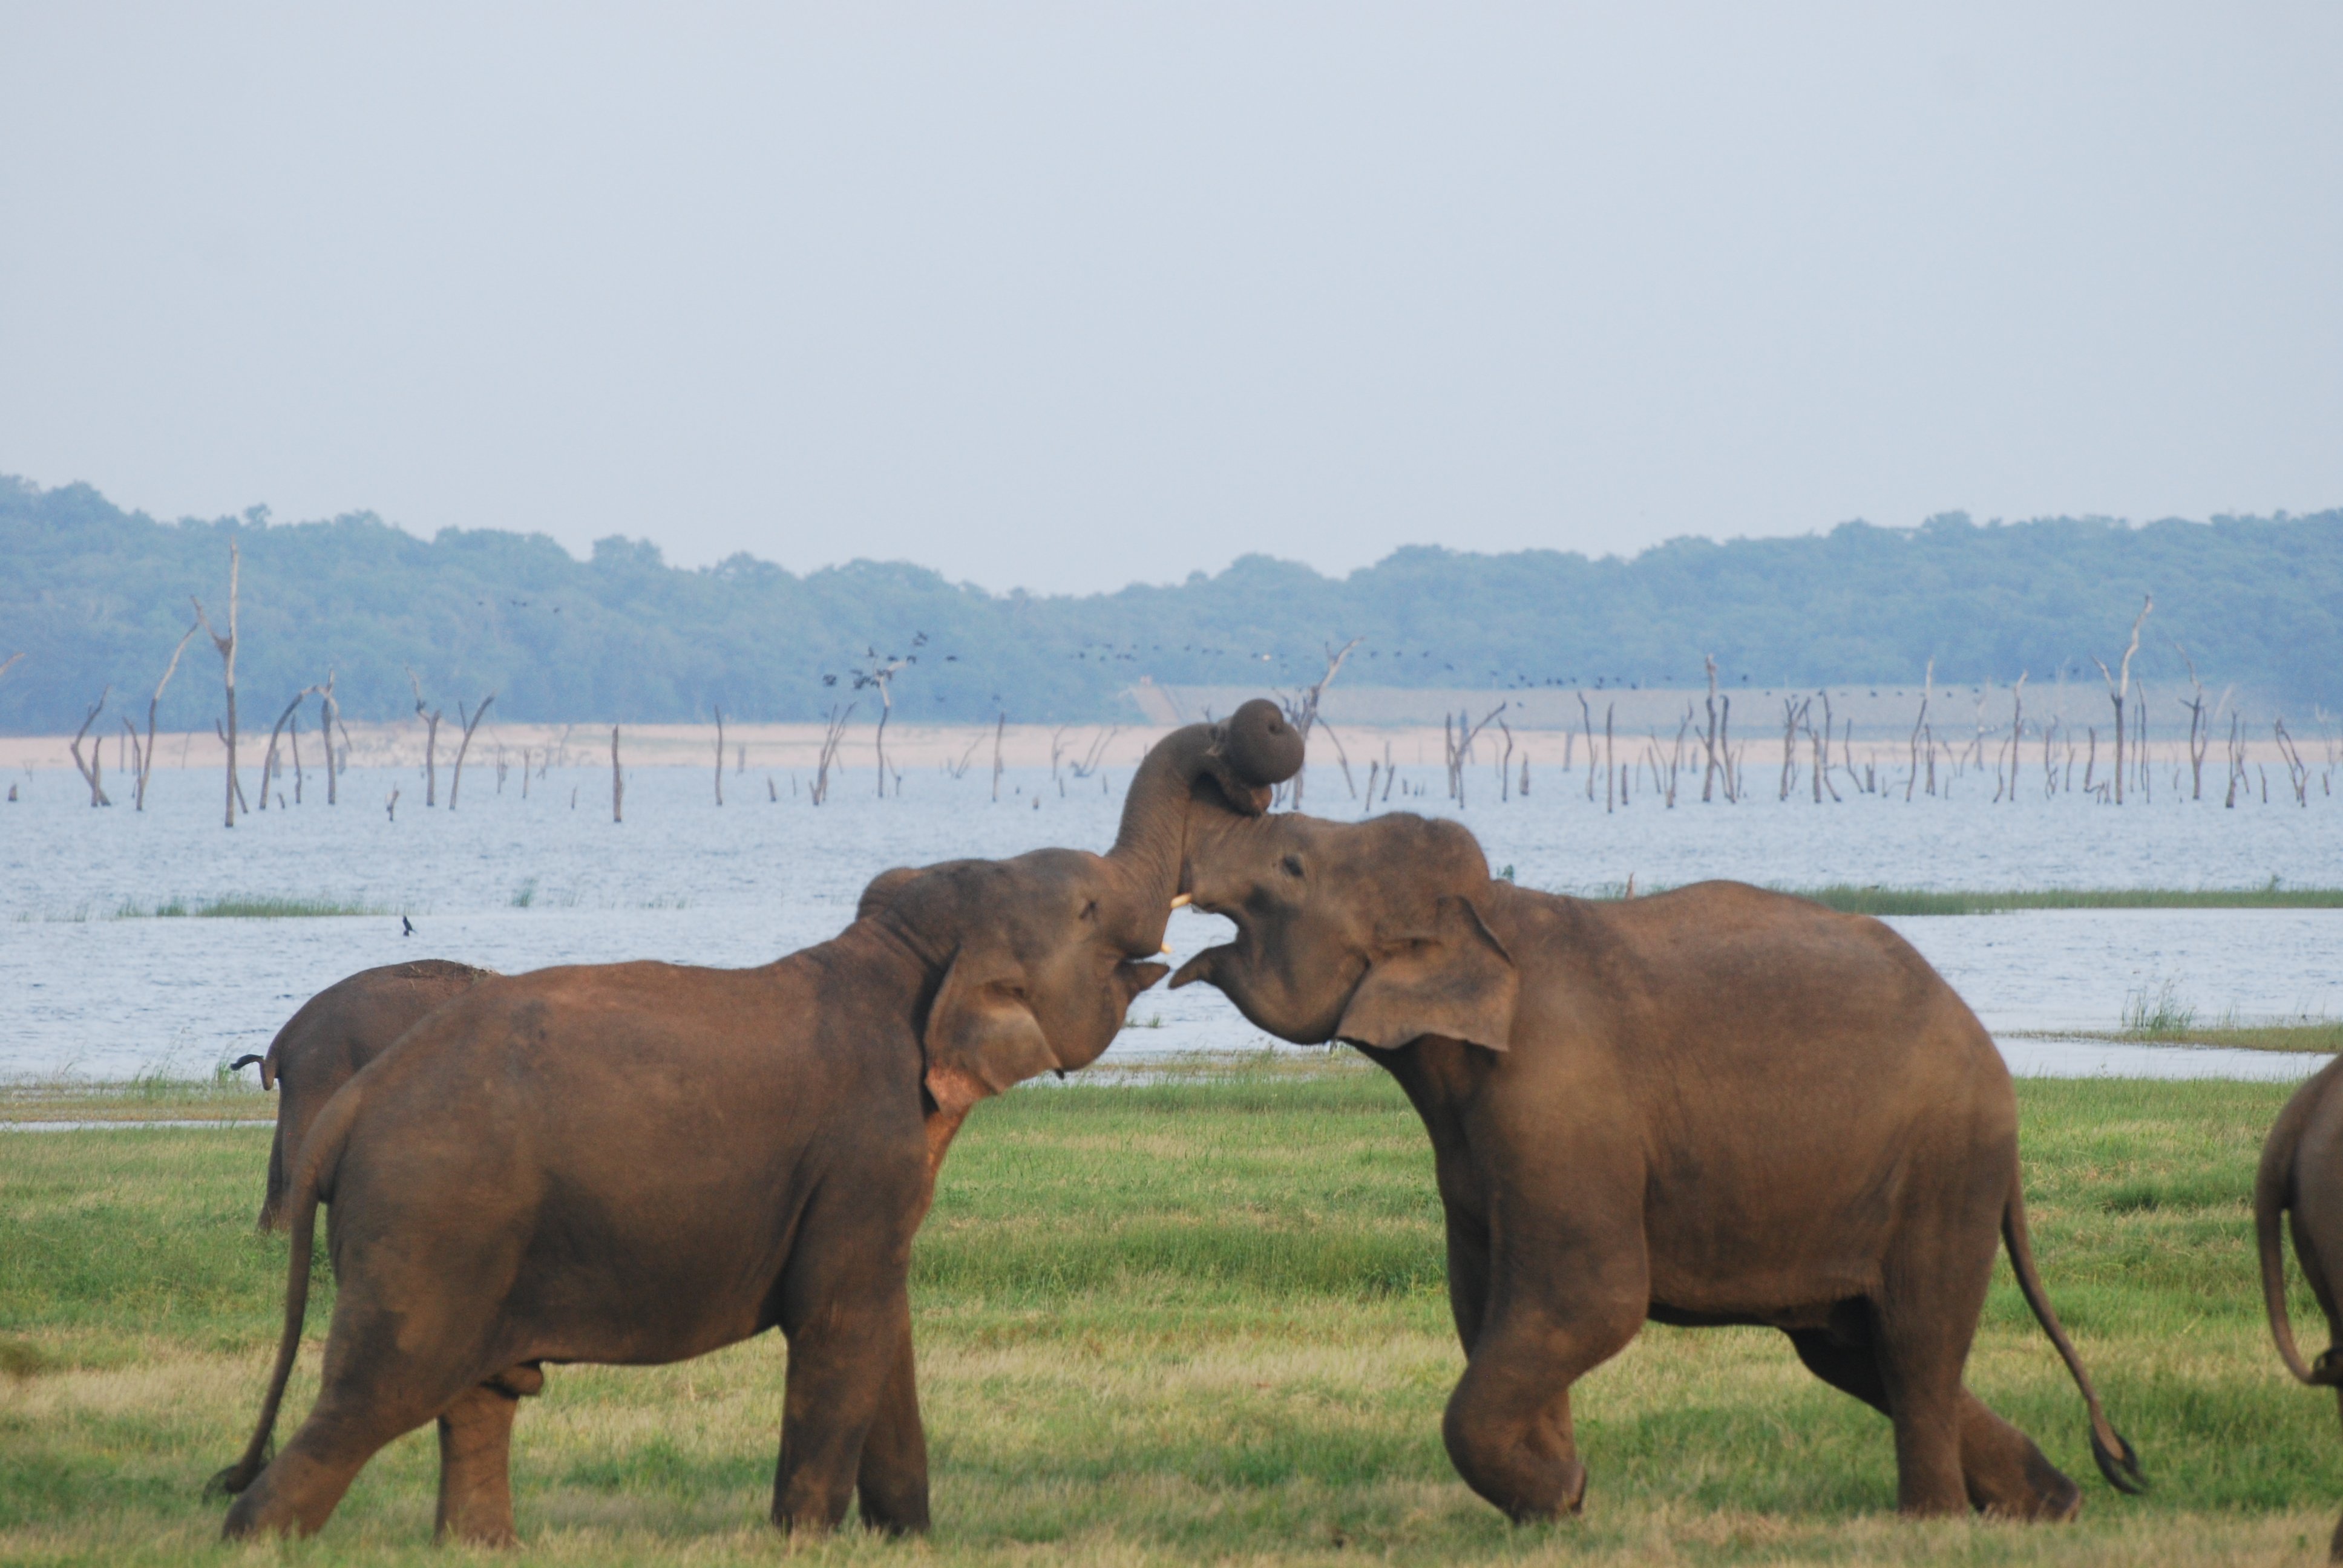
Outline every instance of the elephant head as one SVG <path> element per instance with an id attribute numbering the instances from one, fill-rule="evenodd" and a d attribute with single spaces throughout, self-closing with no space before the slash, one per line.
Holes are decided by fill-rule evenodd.
<path id="1" fill-rule="evenodd" d="M 1202 979 L 1220 988 L 1258 1028 L 1290 1041 L 1312 1044 L 1336 1039 L 1387 1050 L 1434 1034 L 1503 1051 L 1508 1046 L 1520 983 L 1513 957 L 1487 922 L 1496 891 L 1477 840 L 1459 824 L 1400 813 L 1351 825 L 1292 815 L 1248 819 L 1225 812 L 1196 822 L 1184 863 L 1183 887 L 1197 909 L 1232 920 L 1236 939 L 1196 955 L 1172 979 L 1174 989 Z"/>
<path id="2" fill-rule="evenodd" d="M 876 919 L 927 960 L 939 977 L 925 1030 L 929 1092 L 940 1109 L 960 1108 L 1042 1071 L 1072 1070 L 1096 1060 L 1119 1031 L 1131 1000 L 1169 970 L 1156 961 L 1180 877 L 1191 814 L 1247 819 L 1265 809 L 1271 789 L 1299 769 L 1301 742 L 1272 703 L 1256 699 L 1222 724 L 1186 726 L 1152 747 L 1131 781 L 1116 844 L 1103 855 L 1053 848 L 1000 861 L 961 861 L 883 872 L 865 889 L 857 919 Z"/>

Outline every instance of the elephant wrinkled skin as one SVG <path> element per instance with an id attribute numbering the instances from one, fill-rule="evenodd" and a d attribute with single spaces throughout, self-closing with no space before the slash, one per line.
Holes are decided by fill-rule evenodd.
<path id="1" fill-rule="evenodd" d="M 1654 1322 L 1775 1326 L 1818 1377 L 1887 1413 L 1894 1424 L 1902 1509 L 1919 1514 L 1977 1509 L 2026 1518 L 2070 1518 L 2081 1495 L 2027 1438 L 1966 1391 L 1962 1374 L 2001 1238 L 2031 1307 L 2085 1393 L 2099 1466 L 2118 1489 L 2137 1490 L 2139 1473 L 2048 1304 L 2030 1258 L 2019 1176 L 2014 1090 L 1993 1041 L 1953 990 L 1887 926 L 1745 885 L 1714 882 L 1626 902 L 1594 903 L 1493 881 L 1473 837 L 1456 824 L 1400 814 L 1344 825 L 1290 814 L 1251 819 L 1194 811 L 1182 883 L 1197 908 L 1234 920 L 1237 937 L 1185 964 L 1172 984 L 1210 980 L 1262 1030 L 1294 1042 L 1350 1041 L 1397 1078 L 1430 1131 L 1447 1223 L 1451 1304 L 1469 1362 L 1443 1420 L 1447 1450 L 1468 1484 L 1517 1521 L 1575 1512 L 1586 1480 L 1571 1430 L 1570 1386 Z"/>
<path id="2" fill-rule="evenodd" d="M 771 1517 L 785 1529 L 833 1528 L 858 1493 L 865 1524 L 891 1533 L 926 1528 L 930 1500 L 906 1290 L 910 1249 L 950 1138 L 974 1103 L 1039 1072 L 1083 1067 L 1110 1044 L 1133 996 L 1153 983 L 1178 861 L 1172 829 L 1200 791 L 1231 812 L 1260 809 L 1275 780 L 1235 719 L 1171 736 L 1133 777 L 1124 835 L 1105 857 L 1063 849 L 882 873 L 841 935 L 757 970 L 722 970 L 650 962 L 556 969 L 484 980 L 424 1020 L 345 1085 L 321 1113 L 295 1161 L 287 1208 L 292 1241 L 284 1332 L 258 1424 L 241 1459 L 216 1480 L 236 1497 L 226 1535 L 317 1531 L 368 1458 L 389 1440 L 436 1418 L 442 1451 L 438 1533 L 492 1543 L 515 1539 L 507 1462 L 517 1401 L 541 1387 L 543 1362 L 673 1362 L 779 1326 L 790 1346 Z M 273 1462 L 264 1456 L 302 1332 L 317 1206 L 329 1200 L 328 1251 L 338 1282 L 317 1404 Z"/>
<path id="3" fill-rule="evenodd" d="M 231 1068 L 257 1065 L 264 1090 L 274 1089 L 280 1097 L 258 1226 L 262 1231 L 283 1230 L 287 1172 L 315 1117 L 340 1087 L 428 1012 L 495 972 L 445 960 L 424 960 L 370 969 L 347 977 L 314 996 L 277 1031 L 265 1055 L 241 1058 Z"/>

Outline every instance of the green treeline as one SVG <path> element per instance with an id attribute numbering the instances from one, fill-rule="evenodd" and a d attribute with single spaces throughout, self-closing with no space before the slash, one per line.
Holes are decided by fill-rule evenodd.
<path id="1" fill-rule="evenodd" d="M 1258 555 L 1181 584 L 1087 596 L 992 595 L 910 564 L 859 561 L 799 576 L 743 555 L 697 571 L 667 566 L 652 544 L 608 538 L 581 563 L 547 537 L 451 529 L 427 542 L 366 515 L 273 526 L 263 514 L 170 524 L 118 509 L 85 485 L 50 490 L 0 476 L 0 653 L 27 656 L 0 680 L 0 731 L 69 732 L 109 685 L 115 713 L 137 715 L 190 616 L 189 595 L 224 614 L 229 538 L 243 548 L 239 687 L 247 726 L 332 668 L 351 719 L 390 719 L 412 709 L 407 667 L 447 712 L 491 690 L 506 719 L 660 721 L 811 719 L 853 691 L 855 668 L 900 656 L 896 710 L 903 719 L 1050 721 L 1136 717 L 1123 691 L 1145 675 L 1164 685 L 1294 687 L 1322 670 L 1323 647 L 1359 637 L 1345 685 L 1468 688 L 1696 685 L 1708 651 L 1728 682 L 1778 686 L 1917 680 L 1932 657 L 1939 681 L 2097 677 L 2091 657 L 2117 659 L 2144 591 L 2157 600 L 2135 670 L 2159 682 L 2179 678 L 2178 638 L 2211 687 L 2235 684 L 2296 707 L 2343 705 L 2343 514 L 2150 523 L 2064 518 L 1980 527 L 1956 514 L 1906 530 L 1848 522 L 1823 536 L 1728 542 L 1681 538 L 1625 559 L 1545 550 L 1485 556 L 1414 546 L 1342 578 Z M 199 634 L 164 703 L 165 728 L 208 727 L 218 709 L 218 659 Z"/>

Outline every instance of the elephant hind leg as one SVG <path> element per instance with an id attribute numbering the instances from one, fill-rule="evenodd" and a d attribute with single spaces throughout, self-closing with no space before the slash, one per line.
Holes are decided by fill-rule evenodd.
<path id="1" fill-rule="evenodd" d="M 2010 1518 L 2059 1521 L 2070 1519 L 2080 1510 L 2081 1493 L 2075 1483 L 2054 1466 L 2025 1432 L 2001 1418 L 1965 1386 L 1960 1390 L 1957 1409 L 1961 1480 L 1969 1505 L 1981 1512 Z M 1788 1333 L 1802 1362 L 1823 1381 L 1892 1417 L 1885 1382 L 1865 1330 L 1850 1324 L 1838 1331 L 1798 1331 Z"/>
<path id="2" fill-rule="evenodd" d="M 465 1390 L 437 1418 L 442 1470 L 434 1540 L 455 1540 L 486 1545 L 516 1545 L 509 1474 L 509 1443 L 520 1394 L 501 1376 Z"/>
<path id="3" fill-rule="evenodd" d="M 386 1444 L 432 1419 L 431 1404 L 411 1404 L 376 1398 L 373 1391 L 328 1386 L 297 1432 L 230 1507 L 222 1531 L 230 1539 L 267 1534 L 312 1535 L 323 1527 L 366 1462 Z"/>

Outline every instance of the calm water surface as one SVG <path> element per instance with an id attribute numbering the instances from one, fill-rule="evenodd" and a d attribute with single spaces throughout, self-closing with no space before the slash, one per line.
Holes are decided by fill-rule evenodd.
<path id="1" fill-rule="evenodd" d="M 555 963 L 659 958 L 722 965 L 756 964 L 835 933 L 869 878 L 889 866 L 1061 844 L 1101 849 L 1111 840 L 1128 770 L 1056 787 L 1043 770 L 1011 770 L 995 804 L 986 776 L 908 775 L 902 799 L 877 799 L 860 769 L 819 809 L 792 796 L 789 775 L 727 776 L 728 805 L 717 808 L 705 771 L 648 768 L 628 778 L 626 822 L 611 822 L 607 769 L 558 770 L 529 784 L 468 769 L 460 810 L 426 809 L 410 771 L 352 771 L 330 809 L 312 772 L 306 804 L 220 827 L 216 774 L 159 772 L 146 813 L 93 809 L 69 770 L 20 776 L 18 802 L 0 805 L 0 1077 L 203 1072 L 221 1058 L 260 1049 L 298 1002 L 351 970 L 405 958 L 445 955 L 513 971 Z M 2072 796 L 1994 803 L 1973 774 L 1944 799 L 1855 796 L 1838 805 L 1761 799 L 1669 810 L 1649 797 L 1612 813 L 1583 795 L 1584 776 L 1541 775 L 1530 799 L 1498 802 L 1483 771 L 1463 819 L 1522 883 L 1572 891 L 1727 877 L 1775 884 L 1871 883 L 1930 888 L 2343 884 L 2343 805 L 2317 793 L 2308 809 L 2256 803 L 2232 810 L 2168 798 L 2114 809 Z M 2202 1016 L 2343 1015 L 2343 910 L 2052 911 L 1892 921 L 1962 990 L 2022 1071 L 2295 1075 L 2317 1060 L 2008 1039 L 2011 1030 L 2111 1029 L 2131 996 L 2165 991 Z M 1214 991 L 1199 987 L 1141 996 L 1117 1053 L 1254 1049 L 1265 1042 Z M 244 895 L 319 900 L 407 912 L 417 934 L 404 936 L 398 914 L 272 920 L 128 918 L 123 912 Z M 1308 804 L 1332 818 L 1357 814 L 1338 771 L 1313 769 Z M 1183 912 L 1170 937 L 1180 958 L 1223 938 L 1225 921 Z M 1453 815 L 1433 769 L 1402 770 L 1431 793 L 1381 805 Z M 396 821 L 382 808 L 392 787 L 401 791 Z"/>

